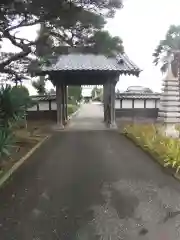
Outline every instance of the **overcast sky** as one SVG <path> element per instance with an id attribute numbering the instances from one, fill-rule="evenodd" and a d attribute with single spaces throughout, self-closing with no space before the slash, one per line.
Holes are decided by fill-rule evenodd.
<path id="1" fill-rule="evenodd" d="M 128 55 L 143 71 L 139 78 L 127 76 L 121 76 L 120 80 L 117 86 L 120 90 L 125 90 L 128 86 L 137 85 L 145 86 L 149 87 L 155 91 L 160 91 L 161 87 L 162 74 L 160 72 L 158 68 L 153 66 L 152 61 L 153 61 L 152 54 L 159 41 L 164 38 L 166 32 L 171 24 L 180 24 L 180 16 L 179 12 L 180 6 L 180 0 L 124 0 L 124 8 L 117 12 L 115 18 L 109 21 L 106 27 L 111 33 L 113 35 L 119 36 L 123 39 L 125 50 Z M 24 29 L 22 35 L 28 39 L 32 39 L 36 37 L 37 33 L 37 28 L 32 28 Z M 11 51 L 16 49 L 11 46 L 7 41 L 3 45 L 4 50 Z M 29 83 L 28 86 L 31 94 L 35 94 L 35 92 Z"/>
<path id="2" fill-rule="evenodd" d="M 124 8 L 116 13 L 116 17 L 108 23 L 107 28 L 110 32 L 114 35 L 120 36 L 124 42 L 125 50 L 128 55 L 143 71 L 139 78 L 131 77 L 121 77 L 118 84 L 118 88 L 123 90 L 132 85 L 141 85 L 149 87 L 156 91 L 161 91 L 161 85 L 162 75 L 157 67 L 154 67 L 152 63 L 153 59 L 152 54 L 155 48 L 161 39 L 163 39 L 168 29 L 171 24 L 175 24 L 180 25 L 180 0 L 124 0 Z"/>

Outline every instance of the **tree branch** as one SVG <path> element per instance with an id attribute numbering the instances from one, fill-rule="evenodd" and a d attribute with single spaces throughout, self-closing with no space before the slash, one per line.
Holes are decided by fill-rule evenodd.
<path id="1" fill-rule="evenodd" d="M 15 80 L 19 80 L 18 79 L 20 80 L 22 77 L 22 75 L 20 75 L 15 71 L 12 69 L 8 68 L 4 68 L 1 72 L 2 73 L 8 74 L 14 76 L 15 76 Z"/>
<path id="2" fill-rule="evenodd" d="M 6 38 L 10 40 L 12 44 L 16 46 L 17 47 L 21 48 L 23 51 L 27 51 L 28 45 L 29 44 L 26 44 L 20 43 L 16 41 L 16 37 L 12 36 L 8 30 L 5 30 L 3 34 L 4 38 Z"/>
<path id="3" fill-rule="evenodd" d="M 14 30 L 18 28 L 26 27 L 36 25 L 42 22 L 42 18 L 41 20 L 39 19 L 33 22 L 29 22 L 29 23 L 24 20 L 19 23 L 18 25 L 7 28 L 8 29 L 4 30 L 9 32 Z"/>
<path id="4" fill-rule="evenodd" d="M 51 30 L 50 35 L 51 35 L 56 38 L 62 40 L 67 43 L 71 46 L 73 46 L 73 44 L 70 38 L 69 41 L 67 38 L 59 33 L 52 31 Z"/>
<path id="5" fill-rule="evenodd" d="M 4 37 L 10 40 L 13 45 L 20 48 L 21 50 L 22 48 L 22 51 L 10 57 L 6 60 L 1 62 L 0 65 L 0 72 L 8 65 L 12 62 L 16 61 L 25 57 L 29 55 L 28 54 L 32 52 L 31 46 L 35 45 L 36 44 L 38 40 L 32 42 L 28 41 L 30 42 L 27 44 L 25 44 L 21 42 L 17 42 L 16 40 L 20 40 L 20 38 L 16 38 L 16 37 L 11 35 L 9 31 L 10 30 L 5 30 L 4 33 Z M 21 40 L 23 40 L 22 38 Z"/>
<path id="6" fill-rule="evenodd" d="M 25 38 L 17 37 L 14 35 L 14 37 L 17 41 L 18 40 L 22 42 L 23 42 L 27 41 L 25 42 L 29 43 L 33 42 Z M 25 44 L 24 42 L 23 44 Z"/>
<path id="7" fill-rule="evenodd" d="M 22 58 L 27 56 L 31 51 L 32 50 L 29 50 L 25 52 L 24 51 L 20 51 L 22 52 L 16 54 L 13 56 L 12 56 L 6 60 L 1 62 L 0 65 L 0 73 L 2 69 L 3 69 L 12 62 L 16 61 Z"/>

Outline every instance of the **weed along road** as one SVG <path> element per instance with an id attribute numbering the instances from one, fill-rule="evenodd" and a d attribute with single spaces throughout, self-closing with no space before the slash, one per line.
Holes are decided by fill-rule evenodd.
<path id="1" fill-rule="evenodd" d="M 78 114 L 72 120 L 69 131 L 56 132 L 36 151 L 13 176 L 10 180 L 0 191 L 0 239 L 7 240 L 98 240 L 116 240 L 120 239 L 129 240 L 139 240 L 144 239 L 155 240 L 164 239 L 174 240 L 179 239 L 180 217 L 180 183 L 165 172 L 143 152 L 127 139 L 116 131 L 110 131 L 105 129 L 93 130 L 92 123 L 96 124 L 96 114 L 99 105 L 88 104 L 83 106 Z M 83 127 L 83 131 L 80 130 L 80 124 L 85 117 L 87 130 Z M 95 116 L 84 117 L 90 109 Z"/>

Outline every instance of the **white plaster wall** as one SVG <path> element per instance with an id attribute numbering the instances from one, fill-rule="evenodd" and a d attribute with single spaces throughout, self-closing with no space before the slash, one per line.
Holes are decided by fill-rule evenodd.
<path id="1" fill-rule="evenodd" d="M 131 99 L 125 100 L 123 98 L 122 103 L 122 108 L 132 108 L 132 100 Z"/>
<path id="2" fill-rule="evenodd" d="M 53 110 L 57 110 L 57 105 L 55 101 L 54 101 L 52 102 L 51 103 L 51 109 Z"/>
<path id="3" fill-rule="evenodd" d="M 42 111 L 49 110 L 49 102 L 48 101 L 46 102 L 40 102 L 39 105 L 39 111 Z"/>
<path id="4" fill-rule="evenodd" d="M 158 100 L 157 103 L 157 108 L 161 107 L 160 106 L 160 100 Z"/>
<path id="5" fill-rule="evenodd" d="M 122 108 L 126 108 L 131 109 L 132 107 L 132 99 L 123 99 L 122 102 Z M 49 103 L 48 101 L 46 102 L 39 102 L 39 111 L 44 111 L 49 110 Z M 136 99 L 134 101 L 134 108 L 144 108 L 144 100 Z M 146 100 L 146 108 L 155 108 L 155 100 Z M 56 101 L 52 101 L 51 104 L 51 109 L 53 110 L 57 110 L 57 106 Z M 115 102 L 115 109 L 120 109 L 120 99 L 116 99 Z M 36 105 L 31 108 L 28 109 L 28 111 L 37 111 L 37 107 Z M 159 107 L 159 101 L 157 101 L 157 107 Z"/>
<path id="6" fill-rule="evenodd" d="M 155 108 L 155 100 L 148 100 L 150 99 L 146 100 L 146 108 Z"/>
<path id="7" fill-rule="evenodd" d="M 120 99 L 116 99 L 115 102 L 115 109 L 119 109 L 120 107 Z"/>
<path id="8" fill-rule="evenodd" d="M 137 101 L 137 98 L 134 102 L 134 108 L 144 108 L 144 100 L 140 100 L 138 99 Z"/>
<path id="9" fill-rule="evenodd" d="M 37 105 L 32 106 L 34 107 L 28 108 L 28 111 L 37 111 Z"/>
<path id="10" fill-rule="evenodd" d="M 154 100 L 146 100 L 146 104 L 146 108 L 155 108 L 155 101 L 157 101 L 157 107 L 159 107 L 159 100 L 152 99 Z M 144 108 L 144 102 L 145 100 L 144 99 L 140 100 L 142 99 L 135 99 L 134 102 L 134 108 Z M 122 108 L 132 108 L 132 99 L 123 99 L 122 102 Z M 120 99 L 116 99 L 115 102 L 115 107 L 116 109 L 120 109 Z"/>

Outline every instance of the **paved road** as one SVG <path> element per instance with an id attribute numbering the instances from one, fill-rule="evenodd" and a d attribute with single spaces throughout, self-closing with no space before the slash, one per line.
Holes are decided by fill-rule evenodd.
<path id="1" fill-rule="evenodd" d="M 73 119 L 74 120 L 70 122 L 68 130 L 107 130 L 104 124 L 103 119 L 104 115 L 103 111 L 103 107 L 101 103 L 97 102 L 93 103 L 91 103 L 82 105 L 79 112 L 77 114 Z"/>
<path id="2" fill-rule="evenodd" d="M 56 133 L 33 155 L 17 173 L 5 188 L 0 191 L 0 239 L 7 240 L 115 240 L 123 239 L 126 240 L 162 240 L 172 240 L 179 239 L 178 232 L 180 224 L 180 183 L 162 171 L 160 167 L 153 162 L 149 157 L 125 138 L 114 131 L 103 131 L 68 131 Z"/>

